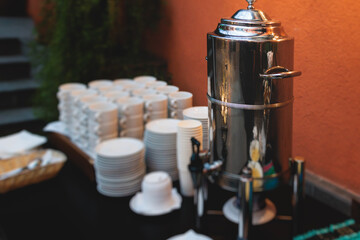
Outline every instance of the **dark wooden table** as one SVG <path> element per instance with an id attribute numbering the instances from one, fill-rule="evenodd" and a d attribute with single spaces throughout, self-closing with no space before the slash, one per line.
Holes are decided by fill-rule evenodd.
<path id="1" fill-rule="evenodd" d="M 222 205 L 235 194 L 222 189 L 216 185 L 211 184 L 209 188 L 209 196 L 208 209 L 221 214 L 208 215 L 202 229 L 195 229 L 194 205 L 192 197 L 183 197 L 181 209 L 177 210 L 165 215 L 152 217 L 137 215 L 129 209 L 129 202 L 132 196 L 126 197 L 108 197 L 96 192 L 96 182 L 91 180 L 87 174 L 80 168 L 76 160 L 69 158 L 57 176 L 49 180 L 0 195 L 0 240 L 45 239 L 49 240 L 62 239 L 128 239 L 157 240 L 166 239 L 172 236 L 183 233 L 190 229 L 203 233 L 215 240 L 230 239 L 236 239 L 237 231 L 237 225 L 226 219 L 221 213 Z M 305 220 L 303 227 L 304 231 L 324 227 L 350 218 L 307 196 L 305 200 L 305 208 L 304 212 Z M 251 232 L 254 239 L 291 239 L 291 221 L 276 218 L 270 222 L 254 227 Z M 267 193 L 268 198 L 274 202 L 277 208 L 277 215 L 291 215 L 291 192 L 287 185 Z M 179 189 L 179 184 L 176 180 L 173 186 Z"/>

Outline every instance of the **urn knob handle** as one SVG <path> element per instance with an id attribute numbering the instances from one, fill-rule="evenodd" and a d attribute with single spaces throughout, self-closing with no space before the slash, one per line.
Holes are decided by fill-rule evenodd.
<path id="1" fill-rule="evenodd" d="M 250 9 L 254 9 L 253 3 L 254 4 L 256 0 L 245 0 L 247 1 L 249 5 L 248 5 L 247 9 L 252 10 Z"/>

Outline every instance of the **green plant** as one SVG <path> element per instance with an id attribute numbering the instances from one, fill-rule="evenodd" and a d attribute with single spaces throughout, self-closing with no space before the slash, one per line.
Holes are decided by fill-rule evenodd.
<path id="1" fill-rule="evenodd" d="M 42 21 L 36 28 L 36 38 L 31 44 L 30 54 L 32 61 L 32 65 L 35 70 L 35 77 L 41 81 L 41 85 L 35 97 L 36 115 L 46 121 L 58 120 L 56 91 L 61 84 L 68 82 L 79 82 L 86 83 L 95 79 L 113 79 L 123 77 L 132 77 L 143 74 L 150 74 L 167 81 L 171 78 L 166 69 L 166 63 L 148 52 L 145 48 L 144 37 L 148 30 L 156 28 L 161 16 L 162 0 L 155 0 L 149 1 L 141 0 L 44 0 Z"/>

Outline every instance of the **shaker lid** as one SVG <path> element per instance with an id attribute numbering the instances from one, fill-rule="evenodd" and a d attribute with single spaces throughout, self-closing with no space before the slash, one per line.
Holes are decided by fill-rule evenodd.
<path id="1" fill-rule="evenodd" d="M 274 36 L 283 34 L 279 28 L 282 24 L 278 21 L 274 21 L 262 11 L 254 8 L 253 4 L 257 0 L 245 0 L 249 3 L 247 9 L 241 9 L 234 13 L 231 18 L 222 18 L 216 30 L 218 34 L 227 36 L 250 37 L 273 38 Z"/>

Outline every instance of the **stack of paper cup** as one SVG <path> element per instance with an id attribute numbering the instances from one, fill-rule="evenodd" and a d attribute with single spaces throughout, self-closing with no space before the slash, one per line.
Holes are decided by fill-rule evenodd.
<path id="1" fill-rule="evenodd" d="M 193 106 L 193 94 L 189 92 L 185 91 L 177 91 L 179 92 L 174 92 L 169 94 L 168 96 L 169 100 L 168 108 L 170 113 L 170 117 L 173 118 L 182 120 L 183 118 L 183 110 L 187 108 L 189 108 Z"/>
<path id="2" fill-rule="evenodd" d="M 209 121 L 208 110 L 208 106 L 196 106 L 188 108 L 187 108 L 183 110 L 183 116 L 184 120 L 187 119 L 199 120 L 202 124 L 203 130 L 203 148 L 204 150 L 208 150 L 209 148 Z"/>
<path id="3" fill-rule="evenodd" d="M 123 97 L 116 100 L 116 103 L 118 107 L 118 122 L 120 127 L 119 132 L 119 137 L 130 137 L 139 139 L 143 139 L 144 127 L 144 99 L 137 97 Z"/>
<path id="4" fill-rule="evenodd" d="M 64 83 L 59 86 L 57 94 L 57 98 L 59 103 L 58 105 L 59 115 L 59 119 L 65 126 L 65 128 L 68 132 L 71 125 L 72 119 L 72 107 L 73 109 L 70 92 L 78 90 L 85 89 L 88 87 L 85 84 L 81 83 Z"/>
<path id="5" fill-rule="evenodd" d="M 88 112 L 87 116 L 88 122 L 88 143 L 87 147 L 88 151 L 94 153 L 94 150 L 97 145 L 106 140 L 116 138 L 118 137 L 118 108 L 115 103 L 109 102 L 97 102 L 89 105 L 88 108 Z"/>
<path id="6" fill-rule="evenodd" d="M 197 120 L 182 120 L 177 124 L 178 129 L 177 136 L 177 166 L 179 173 L 180 187 L 182 195 L 187 196 L 194 196 L 194 189 L 190 171 L 189 172 L 188 166 L 190 163 L 190 159 L 192 155 L 192 147 L 191 138 L 193 137 L 197 139 L 200 143 L 200 150 L 202 145 L 202 123 Z"/>
<path id="7" fill-rule="evenodd" d="M 150 95 L 147 95 L 143 96 L 144 102 L 145 100 L 145 105 L 144 124 L 145 124 L 153 120 L 164 118 L 168 118 L 168 99 L 166 95 L 160 94 L 154 94 Z"/>

